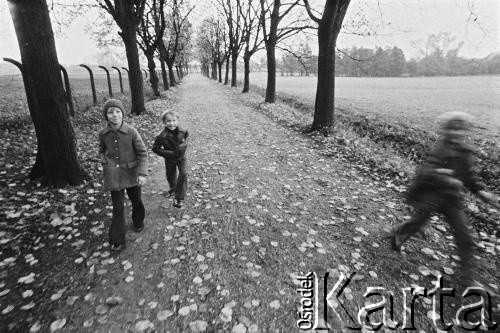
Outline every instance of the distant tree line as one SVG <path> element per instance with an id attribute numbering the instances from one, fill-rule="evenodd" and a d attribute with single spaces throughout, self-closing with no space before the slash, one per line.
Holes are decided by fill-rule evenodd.
<path id="1" fill-rule="evenodd" d="M 403 51 L 397 47 L 378 48 L 374 49 L 359 47 L 337 50 L 335 62 L 335 70 L 336 76 L 377 77 L 422 76 L 447 76 L 493 74 L 500 74 L 500 53 L 495 53 L 483 58 L 466 59 L 457 55 L 462 43 L 455 48 L 447 48 L 442 45 L 427 46 L 422 52 L 422 57 L 418 59 L 411 59 L 407 61 Z M 312 54 L 311 49 L 307 43 L 302 43 L 295 49 L 285 51 L 277 64 L 278 71 L 283 75 L 317 75 L 318 56 Z M 447 32 L 430 36 L 427 45 L 437 44 L 436 40 L 442 40 L 447 38 L 453 40 Z"/>

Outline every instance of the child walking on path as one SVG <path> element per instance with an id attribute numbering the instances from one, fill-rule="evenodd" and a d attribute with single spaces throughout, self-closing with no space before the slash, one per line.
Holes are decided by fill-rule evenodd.
<path id="1" fill-rule="evenodd" d="M 444 120 L 441 126 L 441 137 L 432 151 L 428 159 L 418 171 L 414 182 L 410 187 L 407 199 L 409 204 L 413 206 L 416 211 L 411 219 L 394 230 L 392 242 L 394 250 L 400 250 L 402 244 L 425 225 L 433 212 L 438 212 L 444 215 L 454 234 L 455 241 L 461 261 L 462 271 L 462 282 L 467 283 L 472 281 L 471 264 L 473 242 L 467 224 L 467 220 L 462 208 L 463 192 L 464 186 L 485 201 L 492 202 L 497 202 L 497 198 L 494 194 L 484 191 L 482 186 L 475 177 L 472 171 L 472 148 L 464 143 L 465 135 L 471 124 L 469 114 L 454 112 L 443 115 Z"/>
<path id="2" fill-rule="evenodd" d="M 113 250 L 121 250 L 125 245 L 124 189 L 132 204 L 132 219 L 135 232 L 143 231 L 144 225 L 145 209 L 141 197 L 141 186 L 145 184 L 147 175 L 147 150 L 137 130 L 123 121 L 124 111 L 123 105 L 119 100 L 111 99 L 103 105 L 103 115 L 108 124 L 106 128 L 102 129 L 99 133 L 99 151 L 101 160 L 103 164 L 104 189 L 111 191 L 113 210 L 112 220 L 109 232 L 109 242 Z"/>
<path id="3" fill-rule="evenodd" d="M 185 155 L 187 144 L 188 132 L 178 126 L 178 121 L 179 117 L 177 113 L 173 111 L 167 111 L 162 114 L 160 118 L 165 127 L 160 134 L 156 138 L 152 150 L 155 153 L 164 158 L 165 162 L 166 176 L 169 187 L 169 196 L 175 195 L 174 207 L 182 208 L 187 189 L 187 163 Z"/>

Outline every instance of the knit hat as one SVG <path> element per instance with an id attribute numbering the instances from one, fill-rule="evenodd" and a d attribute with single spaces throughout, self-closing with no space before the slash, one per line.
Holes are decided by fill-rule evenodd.
<path id="1" fill-rule="evenodd" d="M 116 99 L 108 99 L 104 104 L 102 108 L 103 114 L 104 119 L 107 120 L 107 113 L 108 109 L 112 107 L 116 107 L 120 109 L 122 112 L 123 115 L 124 113 L 124 107 L 121 101 Z"/>

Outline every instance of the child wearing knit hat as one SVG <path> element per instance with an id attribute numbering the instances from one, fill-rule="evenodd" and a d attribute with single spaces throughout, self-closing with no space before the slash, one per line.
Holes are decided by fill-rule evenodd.
<path id="1" fill-rule="evenodd" d="M 141 197 L 141 186 L 146 183 L 148 157 L 146 148 L 137 130 L 123 121 L 124 113 L 124 107 L 120 100 L 110 99 L 103 106 L 103 115 L 108 125 L 99 132 L 99 152 L 103 167 L 104 190 L 110 191 L 113 205 L 112 221 L 109 231 L 109 242 L 113 250 L 121 250 L 125 245 L 124 191 L 125 189 L 132 204 L 132 219 L 135 231 L 139 232 L 143 230 L 144 225 L 145 209 Z"/>

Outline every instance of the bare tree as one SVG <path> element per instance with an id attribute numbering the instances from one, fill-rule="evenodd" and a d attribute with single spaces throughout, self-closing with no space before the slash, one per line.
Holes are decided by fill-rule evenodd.
<path id="1" fill-rule="evenodd" d="M 194 7 L 188 7 L 184 0 L 173 0 L 170 7 L 171 11 L 166 19 L 167 21 L 167 31 L 160 46 L 161 50 L 160 54 L 167 65 L 169 72 L 169 77 L 170 85 L 172 86 L 176 85 L 176 80 L 174 72 L 174 66 L 176 62 L 176 58 L 185 44 L 185 40 L 189 38 L 190 30 L 190 25 L 188 18 Z"/>
<path id="2" fill-rule="evenodd" d="M 216 40 L 214 28 L 216 27 L 215 20 L 212 18 L 208 18 L 203 21 L 200 26 L 198 32 L 197 45 L 198 49 L 198 53 L 200 57 L 201 62 L 208 66 L 206 75 L 213 79 L 217 79 L 216 72 L 216 65 L 215 61 L 216 55 Z M 209 73 L 211 68 L 211 74 Z"/>
<path id="3" fill-rule="evenodd" d="M 224 85 L 228 85 L 229 83 L 229 61 L 231 54 L 230 46 L 228 38 L 227 30 L 225 28 L 223 31 L 224 53 L 224 54 L 223 58 L 226 65 L 225 66 L 225 74 Z"/>
<path id="4" fill-rule="evenodd" d="M 312 20 L 318 24 L 318 44 L 319 48 L 318 61 L 318 76 L 315 103 L 314 119 L 311 128 L 313 130 L 323 130 L 327 133 L 333 130 L 334 120 L 335 75 L 335 54 L 337 38 L 341 30 L 344 18 L 351 0 L 326 0 L 324 7 L 322 18 L 317 17 L 312 11 L 308 0 L 303 0 L 308 13 Z"/>
<path id="5" fill-rule="evenodd" d="M 192 54 L 192 49 L 191 38 L 192 34 L 191 27 L 192 27 L 190 22 L 187 22 L 185 29 L 185 33 L 184 33 L 180 43 L 179 48 L 178 54 L 176 58 L 176 67 L 178 68 L 180 80 L 187 74 L 186 68 L 190 65 L 189 64 Z"/>
<path id="6" fill-rule="evenodd" d="M 160 94 L 158 86 L 159 79 L 156 73 L 155 54 L 159 44 L 162 42 L 162 38 L 165 30 L 165 21 L 164 10 L 165 0 L 149 0 L 146 2 L 146 6 L 138 31 L 139 41 L 138 45 L 142 50 L 148 61 L 149 76 L 152 89 L 155 96 L 160 98 Z"/>
<path id="7" fill-rule="evenodd" d="M 244 53 L 243 57 L 244 63 L 244 86 L 242 92 L 245 93 L 249 91 L 250 58 L 259 50 L 262 49 L 264 40 L 261 35 L 261 25 L 259 20 L 260 16 L 260 12 L 259 7 L 254 4 L 251 0 L 245 1 L 237 0 L 238 8 L 243 21 L 242 32 L 242 39 L 244 46 Z"/>
<path id="8" fill-rule="evenodd" d="M 129 81 L 131 92 L 132 107 L 131 112 L 135 114 L 140 114 L 145 111 L 143 87 L 142 77 L 140 67 L 136 33 L 144 12 L 146 0 L 95 0 L 99 6 L 105 10 L 111 15 L 118 26 L 121 30 L 119 34 L 123 41 L 125 46 L 129 70 Z"/>
<path id="9" fill-rule="evenodd" d="M 41 178 L 42 184 L 52 186 L 77 185 L 81 183 L 85 174 L 77 159 L 75 135 L 69 118 L 60 70 L 48 8 L 46 1 L 32 1 L 9 0 L 9 6 L 17 37 L 21 55 L 24 81 L 30 113 L 35 129 L 38 144 L 35 164 L 32 168 L 29 177 L 33 179 Z"/>
<path id="10" fill-rule="evenodd" d="M 224 31 L 224 24 L 219 19 L 213 18 L 209 18 L 204 20 L 200 26 L 198 33 L 198 39 L 197 43 L 200 54 L 202 54 L 203 61 L 210 63 L 212 68 L 212 78 L 222 82 L 222 66 L 225 60 Z"/>
<path id="11" fill-rule="evenodd" d="M 275 53 L 277 44 L 288 38 L 297 34 L 306 29 L 311 28 L 299 15 L 291 15 L 293 9 L 299 5 L 300 0 L 296 0 L 286 3 L 282 3 L 281 0 L 260 0 L 260 22 L 262 26 L 262 30 L 267 56 L 267 67 L 268 71 L 265 101 L 269 103 L 274 103 L 276 98 L 276 58 Z M 288 21 L 282 21 L 286 16 Z"/>
<path id="12" fill-rule="evenodd" d="M 214 46 L 215 46 L 215 57 L 214 59 L 217 66 L 218 74 L 218 81 L 222 83 L 222 68 L 224 61 L 228 61 L 228 55 L 229 53 L 225 45 L 225 37 L 227 36 L 224 24 L 218 20 L 214 21 L 215 38 L 216 42 Z"/>
<path id="13" fill-rule="evenodd" d="M 242 22 L 242 17 L 239 8 L 241 0 L 236 0 L 236 2 L 229 0 L 217 0 L 220 11 L 220 15 L 224 17 L 226 21 L 227 27 L 228 46 L 231 59 L 231 87 L 237 87 L 237 59 L 241 50 L 243 45 Z"/>

